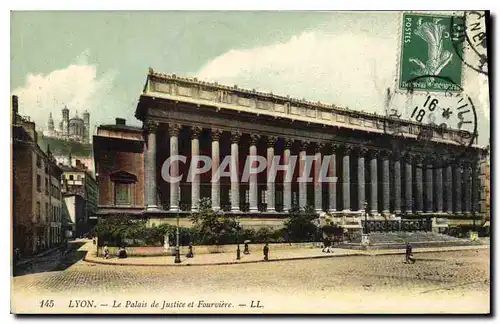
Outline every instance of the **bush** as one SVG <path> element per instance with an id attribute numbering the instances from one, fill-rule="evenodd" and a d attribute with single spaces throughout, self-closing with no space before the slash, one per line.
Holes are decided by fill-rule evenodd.
<path id="1" fill-rule="evenodd" d="M 285 226 L 286 231 L 288 234 L 288 238 L 290 241 L 299 242 L 315 241 L 320 239 L 319 231 L 318 228 L 312 221 L 318 218 L 318 216 L 311 207 L 308 207 L 304 209 L 292 208 L 289 213 L 289 219 L 286 221 Z"/>
<path id="2" fill-rule="evenodd" d="M 211 207 L 211 202 L 209 198 L 204 198 L 200 200 L 198 212 L 191 213 L 190 217 L 193 224 L 193 230 L 196 234 L 197 241 L 204 242 L 201 244 L 213 244 L 218 245 L 236 241 L 237 224 L 235 218 L 227 216 L 223 211 L 213 211 Z"/>

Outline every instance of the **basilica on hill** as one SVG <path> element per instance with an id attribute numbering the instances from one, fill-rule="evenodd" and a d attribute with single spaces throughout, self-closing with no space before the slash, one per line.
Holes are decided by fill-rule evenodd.
<path id="1" fill-rule="evenodd" d="M 62 119 L 59 124 L 59 127 L 56 129 L 54 125 L 54 120 L 51 113 L 49 115 L 48 124 L 48 128 L 42 132 L 44 137 L 58 139 L 66 141 L 72 141 L 84 144 L 89 144 L 90 128 L 90 113 L 86 111 L 83 114 L 83 118 L 79 118 L 77 110 L 73 118 L 69 118 L 69 109 L 65 106 L 62 110 Z"/>

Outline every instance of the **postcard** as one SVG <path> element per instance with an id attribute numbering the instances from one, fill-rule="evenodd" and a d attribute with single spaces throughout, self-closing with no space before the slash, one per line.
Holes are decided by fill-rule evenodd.
<path id="1" fill-rule="evenodd" d="M 41 11 L 11 11 L 11 227 L 11 313 L 24 314 L 490 314 L 490 87 L 488 51 L 492 34 L 489 11 Z"/>

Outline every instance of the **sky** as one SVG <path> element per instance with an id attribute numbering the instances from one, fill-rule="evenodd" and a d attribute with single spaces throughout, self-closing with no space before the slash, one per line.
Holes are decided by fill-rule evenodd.
<path id="1" fill-rule="evenodd" d="M 106 12 L 86 11 L 74 12 L 66 11 L 42 12 L 16 11 L 11 13 L 11 92 L 19 96 L 20 114 L 29 115 L 42 130 L 47 127 L 48 116 L 51 111 L 57 126 L 61 118 L 61 109 L 66 105 L 70 110 L 70 117 L 89 110 L 94 131 L 96 125 L 113 123 L 116 117 L 126 118 L 128 124 L 140 126 L 133 114 L 144 84 L 149 66 L 158 72 L 191 77 L 267 92 L 315 101 L 322 101 L 355 110 L 385 114 L 385 94 L 388 87 L 393 94 L 396 89 L 401 41 L 402 16 L 400 12 L 226 12 L 110 11 Z M 490 125 L 488 80 L 486 76 L 464 66 L 464 90 L 473 100 L 478 117 L 479 144 L 488 145 Z M 407 117 L 421 97 L 396 92 L 390 105 Z"/>

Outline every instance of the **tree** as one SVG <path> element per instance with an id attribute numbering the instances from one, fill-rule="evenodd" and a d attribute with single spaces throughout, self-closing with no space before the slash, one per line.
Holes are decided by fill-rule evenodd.
<path id="1" fill-rule="evenodd" d="M 307 207 L 303 209 L 294 208 L 289 211 L 289 219 L 285 223 L 285 227 L 287 232 L 289 236 L 290 241 L 310 241 L 314 240 L 318 238 L 318 228 L 312 221 L 318 218 L 318 216 L 312 207 Z"/>
<path id="2" fill-rule="evenodd" d="M 200 200 L 199 211 L 191 213 L 190 218 L 193 223 L 193 230 L 199 237 L 199 241 L 218 245 L 226 242 L 231 241 L 237 229 L 237 224 L 234 217 L 229 217 L 222 211 L 214 211 L 211 207 L 211 202 L 210 198 L 204 198 Z"/>

